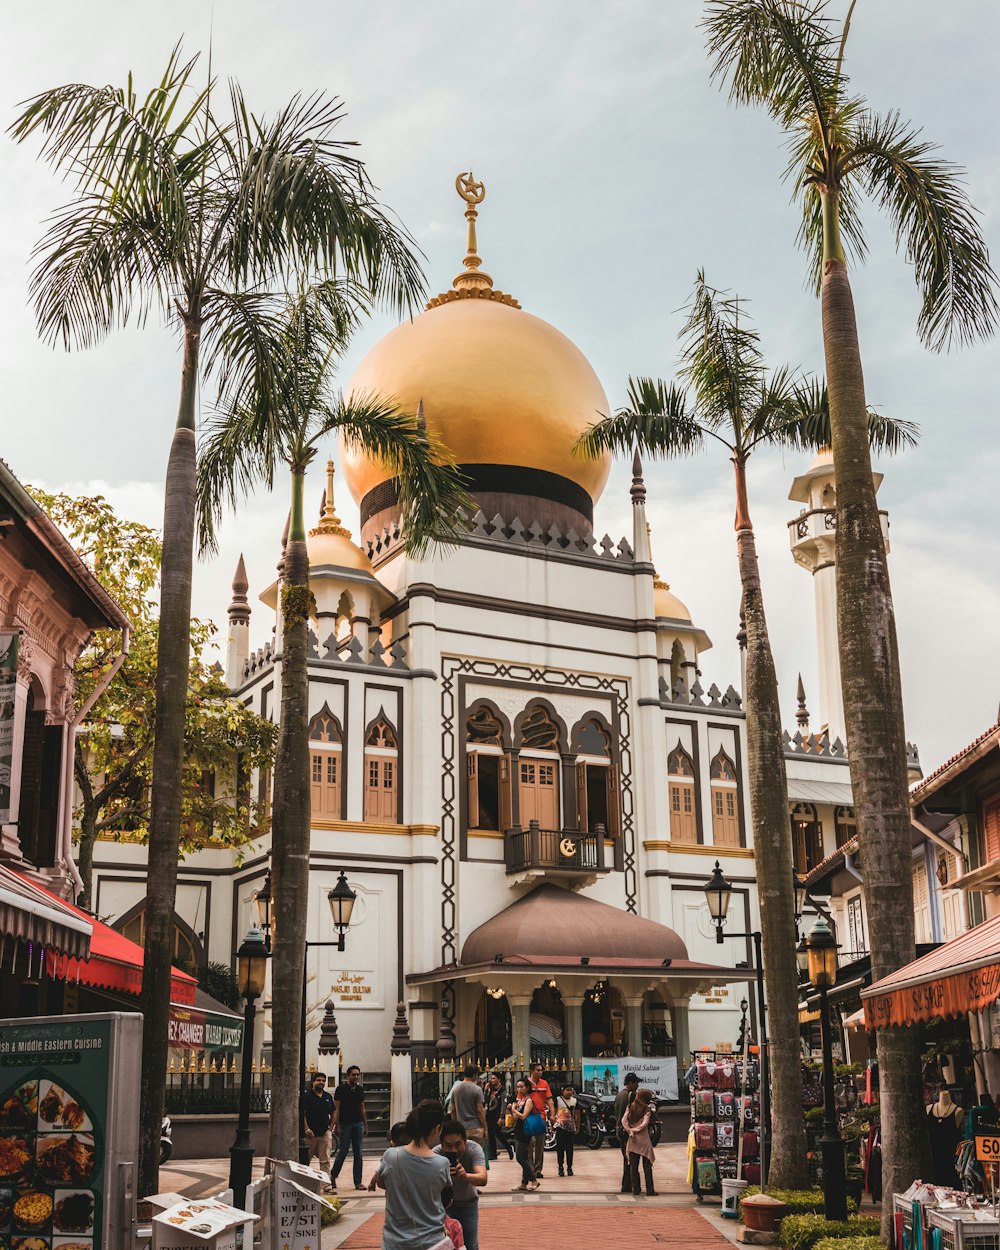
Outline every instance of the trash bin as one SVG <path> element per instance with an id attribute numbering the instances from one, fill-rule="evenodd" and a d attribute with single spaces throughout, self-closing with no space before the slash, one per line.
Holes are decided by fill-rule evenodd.
<path id="1" fill-rule="evenodd" d="M 722 1197 L 721 1214 L 724 1218 L 737 1219 L 739 1215 L 739 1198 L 748 1186 L 748 1182 L 744 1180 L 730 1179 L 723 1179 L 721 1183 L 722 1189 Z"/>

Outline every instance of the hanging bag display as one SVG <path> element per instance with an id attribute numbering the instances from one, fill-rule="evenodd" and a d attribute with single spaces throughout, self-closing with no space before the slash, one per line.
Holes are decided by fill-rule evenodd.
<path id="1" fill-rule="evenodd" d="M 694 1126 L 695 1134 L 695 1148 L 698 1150 L 709 1150 L 714 1149 L 715 1144 L 714 1125 L 712 1122 L 696 1122 Z"/>

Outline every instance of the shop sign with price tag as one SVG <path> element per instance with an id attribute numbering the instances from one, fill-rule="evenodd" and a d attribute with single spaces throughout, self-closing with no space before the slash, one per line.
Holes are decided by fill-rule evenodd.
<path id="1" fill-rule="evenodd" d="M 992 1134 L 988 1135 L 976 1135 L 975 1139 L 976 1147 L 976 1159 L 982 1162 L 1000 1163 L 1000 1135 Z"/>

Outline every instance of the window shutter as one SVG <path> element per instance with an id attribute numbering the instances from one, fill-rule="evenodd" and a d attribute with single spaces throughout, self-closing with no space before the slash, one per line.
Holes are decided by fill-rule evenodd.
<path id="1" fill-rule="evenodd" d="M 611 765 L 607 770 L 608 803 L 609 823 L 608 834 L 613 838 L 621 837 L 620 769 L 615 765 Z"/>
<path id="2" fill-rule="evenodd" d="M 511 828 L 513 823 L 512 810 L 512 763 L 510 755 L 506 754 L 499 760 L 499 821 L 501 833 Z"/>
<path id="3" fill-rule="evenodd" d="M 984 851 L 984 864 L 1000 857 L 1000 800 L 993 800 L 988 804 L 984 804 L 983 811 Z"/>
<path id="4" fill-rule="evenodd" d="M 575 765 L 576 773 L 577 826 L 580 831 L 586 833 L 589 829 L 587 789 L 587 763 L 579 762 Z"/>
<path id="5" fill-rule="evenodd" d="M 479 828 L 478 754 L 470 751 L 467 756 L 467 828 L 474 829 Z"/>

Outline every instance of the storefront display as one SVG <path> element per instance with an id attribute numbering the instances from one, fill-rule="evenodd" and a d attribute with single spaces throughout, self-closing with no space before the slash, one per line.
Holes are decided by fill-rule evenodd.
<path id="1" fill-rule="evenodd" d="M 757 1061 L 729 1055 L 718 1055 L 713 1051 L 698 1051 L 686 1076 L 691 1093 L 693 1151 L 692 1186 L 699 1193 L 718 1191 L 723 1180 L 743 1179 L 751 1183 L 760 1183 L 760 1136 L 758 1086 L 759 1079 Z M 742 1162 L 742 1177 L 737 1176 Z"/>

